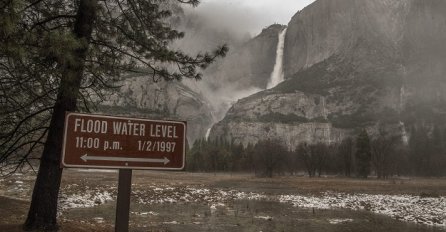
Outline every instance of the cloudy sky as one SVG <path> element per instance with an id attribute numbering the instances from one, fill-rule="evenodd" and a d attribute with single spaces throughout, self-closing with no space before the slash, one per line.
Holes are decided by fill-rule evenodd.
<path id="1" fill-rule="evenodd" d="M 259 33 L 264 28 L 274 23 L 287 24 L 293 15 L 300 10 L 314 1 L 315 0 L 202 0 L 200 6 L 190 11 L 201 15 L 214 25 L 221 27 L 225 27 L 240 33 L 248 31 L 253 36 Z"/>

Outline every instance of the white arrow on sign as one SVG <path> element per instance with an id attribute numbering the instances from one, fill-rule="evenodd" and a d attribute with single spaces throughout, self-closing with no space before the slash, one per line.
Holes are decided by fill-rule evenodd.
<path id="1" fill-rule="evenodd" d="M 88 160 L 97 161 L 112 161 L 131 162 L 137 162 L 156 163 L 164 163 L 164 165 L 165 165 L 171 161 L 168 158 L 164 157 L 163 159 L 145 158 L 137 158 L 117 157 L 111 157 L 93 156 L 86 154 L 80 157 L 84 162 L 90 161 Z"/>

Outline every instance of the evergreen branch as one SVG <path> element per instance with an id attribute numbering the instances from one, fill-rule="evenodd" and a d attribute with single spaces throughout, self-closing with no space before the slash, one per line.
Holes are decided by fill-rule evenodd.
<path id="1" fill-rule="evenodd" d="M 39 110 L 35 112 L 28 115 L 17 123 L 12 131 L 7 133 L 5 136 L 0 136 L 0 139 L 7 139 L 1 145 L 0 143 L 0 147 L 4 146 L 7 143 L 11 141 L 13 137 L 18 131 L 25 122 L 33 118 L 38 115 L 53 109 L 53 106 L 49 107 L 47 107 Z"/>
<path id="2" fill-rule="evenodd" d="M 76 15 L 56 15 L 51 17 L 50 17 L 42 21 L 36 23 L 31 26 L 30 30 L 31 32 L 34 28 L 39 26 L 42 27 L 42 25 L 49 23 L 49 22 L 63 18 L 74 19 L 76 18 Z"/>

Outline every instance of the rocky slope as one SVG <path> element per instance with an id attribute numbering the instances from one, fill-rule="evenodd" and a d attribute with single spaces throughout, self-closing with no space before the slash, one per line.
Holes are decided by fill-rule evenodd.
<path id="1" fill-rule="evenodd" d="M 114 92 L 99 108 L 102 113 L 155 119 L 187 121 L 188 126 L 187 131 L 187 137 L 190 144 L 196 139 L 204 135 L 213 122 L 212 110 L 211 107 L 204 97 L 196 93 L 180 82 L 166 82 L 162 81 L 154 83 L 150 77 L 143 76 L 129 78 L 125 81 L 119 91 Z"/>
<path id="2" fill-rule="evenodd" d="M 372 0 L 368 1 L 346 0 L 318 0 L 295 15 L 289 24 L 285 43 L 284 66 L 286 81 L 273 89 L 259 93 L 239 101 L 231 109 L 223 120 L 213 127 L 211 137 L 221 136 L 241 142 L 245 144 L 268 138 L 281 138 L 293 149 L 299 142 L 338 141 L 361 128 L 367 128 L 373 133 L 379 127 L 387 127 L 401 134 L 406 128 L 421 124 L 445 124 L 446 114 L 446 46 L 442 46 L 442 41 L 446 41 L 446 1 L 436 0 Z"/>

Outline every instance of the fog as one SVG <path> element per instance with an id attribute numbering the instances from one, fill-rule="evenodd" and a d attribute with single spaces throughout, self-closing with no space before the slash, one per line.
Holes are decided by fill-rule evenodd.
<path id="1" fill-rule="evenodd" d="M 306 6 L 315 1 L 313 0 L 231 0 L 203 0 L 199 6 L 195 8 L 190 7 L 186 8 L 186 13 L 200 15 L 209 24 L 221 29 L 223 29 L 242 35 L 249 33 L 252 37 L 260 33 L 262 29 L 272 24 L 277 23 L 287 25 L 293 15 Z"/>
<path id="2" fill-rule="evenodd" d="M 187 22 L 180 29 L 186 32 L 186 37 L 176 44 L 184 51 L 191 53 L 212 49 L 221 44 L 227 44 L 230 49 L 228 56 L 215 64 L 210 69 L 205 71 L 203 80 L 198 82 L 194 81 L 185 81 L 183 82 L 197 92 L 202 94 L 213 110 L 214 120 L 218 121 L 222 119 L 229 108 L 238 100 L 263 90 L 254 86 L 248 85 L 239 81 L 234 81 L 234 77 L 241 76 L 240 74 L 245 72 L 231 69 L 229 63 L 234 60 L 239 64 L 249 65 L 254 57 L 246 56 L 239 56 L 239 52 L 243 49 L 244 44 L 259 34 L 265 28 L 276 23 L 287 25 L 291 18 L 299 11 L 315 0 L 241 0 L 203 0 L 198 7 L 183 7 L 185 17 Z M 271 57 L 272 61 L 277 57 Z"/>

